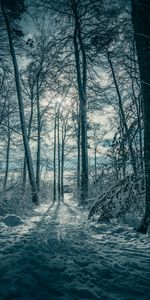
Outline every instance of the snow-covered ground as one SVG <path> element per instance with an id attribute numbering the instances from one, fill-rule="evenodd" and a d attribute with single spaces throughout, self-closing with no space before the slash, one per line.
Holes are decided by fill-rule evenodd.
<path id="1" fill-rule="evenodd" d="M 8 218 L 1 218 L 0 223 L 1 227 L 0 232 L 0 300 L 69 300 L 92 299 L 105 300 L 109 299 L 120 300 L 124 299 L 129 300 L 146 300 L 150 299 L 150 237 L 137 234 L 133 229 L 127 225 L 114 223 L 102 223 L 98 225 L 88 222 L 87 217 L 87 213 L 82 210 L 70 199 L 63 203 L 52 205 L 48 203 L 42 205 L 35 209 L 33 214 L 25 217 L 21 220 L 13 221 L 16 217 Z"/>

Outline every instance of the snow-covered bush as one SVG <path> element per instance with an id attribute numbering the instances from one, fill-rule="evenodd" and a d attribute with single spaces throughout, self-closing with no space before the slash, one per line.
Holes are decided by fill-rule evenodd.
<path id="1" fill-rule="evenodd" d="M 89 214 L 89 219 L 97 219 L 100 221 L 109 220 L 115 218 L 120 218 L 124 217 L 127 213 L 140 214 L 140 217 L 143 212 L 144 204 L 144 181 L 142 177 L 141 176 L 137 177 L 138 176 L 127 176 L 126 178 L 119 181 L 114 186 L 109 189 L 99 197 L 91 208 Z"/>
<path id="2" fill-rule="evenodd" d="M 25 210 L 29 209 L 29 210 L 31 209 L 33 205 L 31 201 L 30 189 L 29 185 L 26 189 L 27 190 L 23 192 L 20 184 L 19 184 L 10 185 L 5 192 L 4 189 L 1 193 L 0 204 L 0 215 L 4 216 L 7 214 L 23 214 Z"/>
<path id="3" fill-rule="evenodd" d="M 22 186 L 21 183 L 14 183 L 12 182 L 7 188 L 5 191 L 1 186 L 1 188 L 0 207 L 0 216 L 5 216 L 8 214 L 13 214 L 17 215 L 22 216 L 25 214 L 30 214 L 35 207 L 34 203 L 32 201 L 31 196 L 30 185 L 27 184 L 25 190 L 22 190 Z M 39 194 L 40 198 L 40 203 L 47 202 L 45 201 L 51 202 L 52 200 L 52 187 L 50 183 L 45 182 L 45 184 L 42 180 L 41 185 L 41 189 Z"/>

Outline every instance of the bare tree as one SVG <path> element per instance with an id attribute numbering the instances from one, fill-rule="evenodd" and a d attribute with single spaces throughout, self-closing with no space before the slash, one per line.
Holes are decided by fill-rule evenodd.
<path id="1" fill-rule="evenodd" d="M 32 196 L 32 200 L 36 205 L 39 201 L 38 197 L 38 193 L 37 193 L 35 180 L 33 166 L 30 148 L 29 145 L 27 134 L 26 124 L 25 120 L 24 111 L 23 101 L 21 87 L 19 71 L 18 65 L 16 57 L 15 50 L 12 37 L 12 33 L 10 20 L 7 13 L 7 9 L 5 8 L 5 4 L 3 0 L 1 0 L 1 5 L 6 27 L 9 41 L 10 51 L 14 69 L 14 73 L 17 93 L 19 110 L 20 115 L 20 119 L 22 131 L 24 146 L 29 175 L 31 188 Z"/>

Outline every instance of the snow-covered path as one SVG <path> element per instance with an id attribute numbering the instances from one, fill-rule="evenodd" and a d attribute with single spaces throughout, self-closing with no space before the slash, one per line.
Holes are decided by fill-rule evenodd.
<path id="1" fill-rule="evenodd" d="M 0 300 L 62 300 L 97 299 L 105 300 L 109 299 L 120 300 L 124 299 L 129 300 L 135 299 L 138 300 L 142 299 L 146 300 L 150 299 L 150 238 L 147 236 L 139 236 L 131 227 L 115 224 L 90 224 L 87 220 L 87 213 L 83 211 L 71 200 L 59 205 L 57 203 L 53 206 L 46 204 L 36 208 L 33 216 L 27 216 L 22 225 L 15 227 L 8 227 L 1 222 L 0 239 Z"/>

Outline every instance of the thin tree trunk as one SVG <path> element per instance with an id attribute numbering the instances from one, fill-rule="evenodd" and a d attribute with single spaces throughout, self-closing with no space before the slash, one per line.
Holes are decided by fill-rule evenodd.
<path id="1" fill-rule="evenodd" d="M 61 188 L 60 181 L 61 183 L 60 174 L 60 125 L 59 127 L 60 123 L 60 119 L 59 121 L 60 116 L 60 112 L 58 108 L 57 119 L 57 147 L 58 163 L 58 199 L 60 200 L 61 192 Z"/>
<path id="2" fill-rule="evenodd" d="M 54 149 L 53 164 L 54 168 L 53 173 L 53 202 L 57 201 L 56 200 L 56 137 L 57 121 L 57 116 L 55 111 L 55 118 L 54 133 Z"/>
<path id="3" fill-rule="evenodd" d="M 124 142 L 123 140 L 122 151 L 122 155 L 123 159 L 122 170 L 123 177 L 125 180 L 126 174 L 126 160 L 125 147 Z"/>
<path id="4" fill-rule="evenodd" d="M 140 95 L 139 104 L 139 108 L 138 123 L 139 137 L 140 153 L 140 162 L 141 168 L 141 172 L 144 176 L 144 162 L 143 157 L 144 159 L 143 150 L 143 145 L 142 130 L 142 125 L 140 113 L 141 110 L 141 115 L 143 115 L 142 112 L 141 97 Z"/>
<path id="5" fill-rule="evenodd" d="M 114 70 L 114 69 L 110 55 L 108 51 L 107 50 L 107 54 L 108 60 L 111 70 L 114 82 L 114 83 L 116 90 L 119 102 L 119 107 L 121 116 L 121 120 L 123 123 L 125 129 L 126 137 L 127 135 L 128 144 L 130 152 L 131 158 L 131 164 L 133 168 L 133 171 L 136 175 L 136 159 L 134 153 L 133 146 L 132 148 L 132 143 L 130 139 L 128 128 L 128 127 L 125 116 L 122 104 L 122 101 L 121 96 L 117 82 L 116 77 Z"/>
<path id="6" fill-rule="evenodd" d="M 94 167 L 95 177 L 95 181 L 97 178 L 97 148 L 95 145 L 94 152 Z"/>
<path id="7" fill-rule="evenodd" d="M 34 101 L 33 91 L 31 91 L 31 106 L 30 117 L 28 127 L 28 141 L 30 141 L 31 133 L 32 125 L 33 117 L 34 107 L 34 103 L 33 99 Z M 27 176 L 27 166 L 26 157 L 24 157 L 23 173 L 22 187 L 23 191 L 25 191 Z"/>
<path id="8" fill-rule="evenodd" d="M 26 159 L 24 156 L 23 169 L 23 173 L 22 184 L 22 188 L 23 194 L 25 192 L 27 177 L 27 166 Z"/>
<path id="9" fill-rule="evenodd" d="M 136 96 L 134 84 L 134 75 L 132 69 L 133 71 L 133 64 L 136 71 L 136 65 L 135 60 L 136 62 L 136 55 L 135 42 L 134 40 L 133 47 L 133 58 L 131 60 L 131 79 L 132 87 L 133 97 L 136 109 L 137 114 L 138 130 L 139 141 L 140 151 L 139 149 L 140 155 L 140 162 L 141 172 L 144 176 L 144 171 L 143 154 L 143 146 L 142 129 L 142 123 L 141 119 L 143 118 L 143 113 L 142 106 L 141 95 L 138 96 L 138 99 Z M 132 61 L 133 59 L 133 62 Z"/>
<path id="10" fill-rule="evenodd" d="M 63 201 L 64 198 L 64 128 L 62 124 L 62 140 L 61 155 L 61 197 Z"/>
<path id="11" fill-rule="evenodd" d="M 122 143 L 121 147 L 122 153 L 121 151 L 122 159 L 122 174 L 124 179 L 126 176 L 126 160 L 125 145 L 125 141 L 124 136 L 125 132 L 124 134 L 125 129 L 124 126 L 121 121 L 122 117 L 121 119 L 121 113 L 119 109 L 120 128 L 121 130 L 121 143 Z"/>
<path id="12" fill-rule="evenodd" d="M 31 153 L 28 140 L 26 127 L 24 111 L 23 101 L 21 89 L 20 79 L 18 65 L 15 53 L 15 51 L 11 34 L 11 29 L 9 21 L 9 19 L 3 5 L 3 1 L 1 1 L 3 15 L 5 20 L 8 36 L 9 41 L 10 51 L 12 59 L 14 70 L 15 79 L 17 95 L 18 99 L 19 112 L 20 116 L 20 120 L 22 132 L 24 146 L 26 158 L 28 169 L 29 176 L 31 188 L 32 196 L 32 200 L 36 205 L 39 202 L 35 179 L 32 160 Z"/>
<path id="13" fill-rule="evenodd" d="M 81 151 L 82 156 L 82 160 L 81 181 L 81 199 L 83 202 L 87 199 L 88 195 L 88 161 L 87 140 L 87 120 L 86 93 L 86 58 L 81 38 L 80 27 L 77 21 L 77 15 L 76 17 L 76 21 L 74 33 L 74 39 L 75 57 L 77 76 L 77 81 L 78 89 L 80 104 L 80 114 L 81 120 L 80 118 L 81 124 L 81 145 L 82 153 Z M 82 49 L 82 72 L 81 69 L 80 62 L 80 58 L 78 46 L 77 35 L 80 41 L 80 46 Z"/>
<path id="14" fill-rule="evenodd" d="M 138 58 L 141 83 L 142 96 L 144 117 L 144 152 L 145 174 L 146 195 L 145 198 L 145 212 L 143 220 L 139 229 L 137 230 L 141 233 L 146 233 L 150 222 L 150 4 L 149 0 L 142 1 L 140 0 L 139 1 L 131 0 L 132 10 L 132 19 L 134 30 Z"/>
<path id="15" fill-rule="evenodd" d="M 78 123 L 77 127 L 78 125 L 77 130 L 77 147 L 78 151 L 77 166 L 77 182 L 78 196 L 80 196 L 80 175 L 81 177 L 80 170 L 80 162 L 81 156 L 80 158 L 81 154 L 80 152 L 81 148 L 81 128 L 80 123 L 81 125 L 80 118 L 80 104 L 78 104 Z"/>
<path id="16" fill-rule="evenodd" d="M 94 176 L 95 178 L 95 182 L 97 179 L 97 152 L 96 137 L 96 129 L 94 129 L 94 174 L 95 172 Z"/>
<path id="17" fill-rule="evenodd" d="M 4 191 L 6 188 L 8 177 L 9 169 L 9 165 L 10 149 L 10 140 L 11 136 L 10 129 L 9 124 L 10 126 L 9 117 L 9 113 L 8 116 L 8 132 L 7 136 L 8 138 L 7 143 L 6 158 L 6 166 L 5 170 L 4 185 Z"/>
<path id="18" fill-rule="evenodd" d="M 41 123 L 40 106 L 39 89 L 39 76 L 37 73 L 37 82 L 36 86 L 37 100 L 37 154 L 36 171 L 36 184 L 38 192 L 40 191 L 40 174 L 41 158 Z"/>

